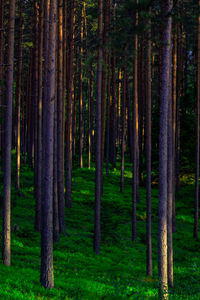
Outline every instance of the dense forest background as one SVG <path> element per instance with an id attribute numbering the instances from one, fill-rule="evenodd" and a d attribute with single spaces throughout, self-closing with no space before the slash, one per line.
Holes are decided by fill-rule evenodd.
<path id="1" fill-rule="evenodd" d="M 200 289 L 198 221 L 199 216 L 200 108 L 200 1 L 162 0 L 100 0 L 96 1 L 84 0 L 0 0 L 0 214 L 2 253 L 2 263 L 0 267 L 0 298 L 21 299 L 200 299 Z"/>

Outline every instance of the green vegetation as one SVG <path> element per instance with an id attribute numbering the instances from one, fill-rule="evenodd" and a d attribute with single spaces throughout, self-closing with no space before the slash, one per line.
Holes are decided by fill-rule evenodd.
<path id="1" fill-rule="evenodd" d="M 152 192 L 153 260 L 153 278 L 146 277 L 145 262 L 146 258 L 145 233 L 145 189 L 140 189 L 141 200 L 137 207 L 137 225 L 138 235 L 136 244 L 131 242 L 131 166 L 126 163 L 125 184 L 125 194 L 120 194 L 120 174 L 118 170 L 111 171 L 109 177 L 104 176 L 104 192 L 102 200 L 102 237 L 101 256 L 96 256 L 93 252 L 94 193 L 94 179 L 95 173 L 94 169 L 77 169 L 73 171 L 73 190 L 72 194 L 73 206 L 72 210 L 66 210 L 67 236 L 61 236 L 60 242 L 54 246 L 55 289 L 46 290 L 39 284 L 40 274 L 40 236 L 33 229 L 34 220 L 33 173 L 28 166 L 22 166 L 21 187 L 23 196 L 18 196 L 13 185 L 12 194 L 12 267 L 7 267 L 0 263 L 0 299 L 82 299 L 86 300 L 109 299 L 157 299 L 158 291 L 158 278 L 157 257 L 158 191 L 155 187 Z M 199 253 L 200 241 L 193 241 L 193 194 L 194 186 L 190 184 L 181 188 L 181 192 L 177 198 L 177 231 L 174 235 L 174 267 L 175 287 L 170 292 L 170 299 L 200 299 L 200 258 Z M 3 186 L 1 185 L 1 196 L 3 191 Z"/>

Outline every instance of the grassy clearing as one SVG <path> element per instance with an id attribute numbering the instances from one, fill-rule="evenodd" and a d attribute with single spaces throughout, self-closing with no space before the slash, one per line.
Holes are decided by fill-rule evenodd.
<path id="1" fill-rule="evenodd" d="M 101 255 L 96 257 L 93 253 L 94 189 L 94 179 L 95 173 L 94 169 L 76 169 L 73 173 L 73 208 L 66 211 L 67 236 L 61 236 L 60 242 L 54 245 L 55 290 L 47 291 L 39 283 L 40 273 L 40 235 L 33 230 L 34 219 L 33 172 L 26 166 L 22 167 L 21 185 L 23 195 L 19 197 L 13 187 L 12 192 L 12 227 L 18 226 L 19 230 L 12 232 L 12 267 L 5 267 L 1 262 L 0 267 L 0 299 L 82 299 L 86 300 L 105 299 L 158 299 L 157 255 L 158 189 L 153 189 L 152 193 L 153 259 L 153 278 L 146 277 L 145 270 L 146 251 L 145 242 L 145 221 L 146 217 L 145 208 L 145 189 L 141 188 L 140 193 L 141 199 L 137 209 L 137 242 L 133 244 L 131 240 L 131 167 L 127 165 L 125 176 L 125 194 L 120 194 L 120 170 L 113 170 L 108 178 L 104 177 L 104 192 L 102 200 L 102 236 Z M 193 201 L 194 189 L 193 184 L 183 187 L 177 200 L 177 231 L 174 235 L 174 264 L 175 286 L 170 292 L 170 299 L 200 299 L 200 258 L 199 254 L 200 242 L 193 240 Z M 3 186 L 1 184 L 0 191 L 2 197 Z"/>

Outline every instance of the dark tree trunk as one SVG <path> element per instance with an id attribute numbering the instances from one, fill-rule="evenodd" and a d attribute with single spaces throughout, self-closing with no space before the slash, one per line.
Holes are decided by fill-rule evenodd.
<path id="1" fill-rule="evenodd" d="M 108 89 L 107 98 L 107 123 L 106 140 L 106 176 L 110 175 L 109 174 L 109 161 L 110 143 L 110 118 L 111 98 L 111 76 L 110 71 L 111 73 L 110 66 L 110 58 L 108 58 L 108 78 L 107 91 Z"/>
<path id="2" fill-rule="evenodd" d="M 13 83 L 14 61 L 14 41 L 15 19 L 15 0 L 9 0 L 9 12 L 8 47 L 7 54 L 8 52 L 7 60 L 8 68 L 7 66 L 6 89 L 6 103 L 5 126 L 5 136 L 4 143 L 5 141 L 4 168 L 4 183 L 3 206 L 3 218 L 2 253 L 3 263 L 8 266 L 11 264 L 11 251 L 10 247 L 11 239 L 11 156 L 12 134 L 12 115 L 13 93 Z"/>
<path id="3" fill-rule="evenodd" d="M 151 226 L 152 228 L 151 221 L 151 164 L 152 142 L 152 135 L 151 128 L 152 122 L 151 118 L 152 110 L 152 98 L 151 94 L 152 94 L 151 80 L 152 76 L 151 47 L 151 21 L 149 18 L 148 26 L 149 24 L 149 28 L 147 36 L 147 48 L 146 71 L 146 107 L 146 131 L 145 135 L 146 139 L 146 170 L 147 174 L 146 185 L 146 192 L 147 190 L 146 197 L 147 210 L 146 213 L 147 217 L 146 222 L 146 235 L 147 247 L 146 251 L 147 256 L 146 265 L 146 269 L 147 275 L 152 276 L 152 247 Z M 151 13 L 151 9 L 150 8 L 149 13 Z"/>
<path id="4" fill-rule="evenodd" d="M 114 55 L 115 54 L 112 54 L 111 63 L 111 105 L 110 109 L 111 107 L 110 115 L 111 113 L 110 122 L 110 163 L 111 163 L 113 168 L 117 167 L 116 166 L 116 76 L 115 71 L 116 59 Z"/>
<path id="5" fill-rule="evenodd" d="M 101 148 L 102 154 L 101 153 L 102 159 L 102 169 L 103 167 L 104 159 L 105 141 L 106 113 L 106 102 L 107 82 L 107 77 L 108 57 L 108 52 L 109 32 L 109 22 L 110 4 L 110 0 L 106 0 L 108 1 L 105 1 L 104 12 L 104 19 L 103 38 L 104 49 L 103 52 L 103 61 L 102 82 L 102 110 L 101 119 L 102 133 L 101 138 L 102 144 Z"/>
<path id="6" fill-rule="evenodd" d="M 45 115 L 44 132 L 43 144 L 44 150 L 44 158 L 43 162 L 44 176 L 44 184 L 42 208 L 42 224 L 41 247 L 41 281 L 42 285 L 46 288 L 54 288 L 53 261 L 53 158 L 54 138 L 53 140 L 54 132 L 54 109 L 56 93 L 56 67 L 55 69 L 56 61 L 56 47 L 57 13 L 57 0 L 51 0 L 50 3 L 49 24 L 48 47 L 47 61 L 46 62 L 48 67 L 46 74 L 47 78 L 46 82 L 48 87 L 47 99 L 45 99 L 44 104 Z M 47 3 L 44 8 L 48 10 Z"/>
<path id="7" fill-rule="evenodd" d="M 196 164 L 195 183 L 195 203 L 194 222 L 194 238 L 197 239 L 198 237 L 198 220 L 199 212 L 198 214 L 199 206 L 199 161 L 200 155 L 199 151 L 200 141 L 200 132 L 199 134 L 200 126 L 200 13 L 198 16 L 198 45 L 197 64 L 197 90 L 196 109 Z M 200 9 L 200 0 L 198 1 L 198 5 Z"/>
<path id="8" fill-rule="evenodd" d="M 38 117 L 37 136 L 38 143 L 37 144 L 37 177 L 37 187 L 36 206 L 35 227 L 36 229 L 40 231 L 41 229 L 41 212 L 42 190 L 42 107 L 43 85 L 43 36 L 44 14 L 44 0 L 40 0 L 39 22 L 39 34 L 38 55 L 38 100 L 37 98 L 38 104 L 38 108 L 37 113 Z"/>
<path id="9" fill-rule="evenodd" d="M 18 5 L 19 7 L 19 18 L 18 45 L 18 55 L 17 72 L 16 93 L 16 172 L 17 170 L 16 177 L 16 188 L 19 192 L 20 190 L 20 148 L 21 144 L 20 127 L 21 117 L 20 119 L 21 113 L 21 106 L 22 86 L 22 38 L 23 30 L 22 25 L 23 27 L 22 20 L 22 1 L 20 0 Z"/>
<path id="10" fill-rule="evenodd" d="M 126 85 L 126 68 L 123 73 L 123 97 L 122 102 L 123 100 L 122 121 L 122 127 L 121 152 L 121 178 L 120 191 L 123 192 L 124 192 L 124 173 L 125 155 L 125 146 L 126 128 L 126 90 L 127 92 Z"/>
<path id="11" fill-rule="evenodd" d="M 57 173 L 58 183 L 58 199 L 59 221 L 59 227 L 61 234 L 65 234 L 66 230 L 65 225 L 65 212 L 64 189 L 64 157 L 63 148 L 64 150 L 63 143 L 63 130 L 64 126 L 63 121 L 63 108 L 64 92 L 63 69 L 63 46 L 64 42 L 63 37 L 63 0 L 59 0 L 58 3 L 58 75 L 57 82 L 58 80 L 57 91 L 57 142 L 58 146 L 57 151 L 57 167 L 58 175 Z"/>
<path id="12" fill-rule="evenodd" d="M 173 216 L 173 163 L 174 165 L 173 158 L 173 132 L 172 123 L 173 125 L 172 116 L 172 69 L 170 65 L 170 80 L 168 88 L 169 88 L 168 105 L 168 129 L 167 135 L 168 133 L 168 139 L 167 144 L 168 142 L 167 155 L 167 165 L 168 163 L 167 170 L 167 184 L 168 192 L 167 213 L 167 261 L 168 281 L 168 285 L 173 288 L 173 236 L 172 238 L 173 230 L 172 224 Z M 172 62 L 172 53 L 171 44 L 170 47 L 170 59 Z"/>
<path id="13" fill-rule="evenodd" d="M 138 36 L 136 33 L 134 43 L 135 54 L 134 61 L 133 84 L 133 136 L 133 170 L 132 175 L 133 173 L 132 180 L 132 241 L 136 241 L 136 209 L 138 182 Z M 138 26 L 138 12 L 137 10 L 136 15 L 135 25 Z"/>
<path id="14" fill-rule="evenodd" d="M 91 158 L 92 152 L 93 138 L 92 134 L 93 136 L 93 104 L 94 98 L 93 100 L 94 88 L 93 86 L 94 82 L 94 75 L 93 66 L 91 63 L 90 76 L 90 88 L 89 103 L 89 107 L 88 111 L 89 115 L 89 131 L 88 148 L 88 167 L 90 170 L 91 166 Z"/>
<path id="15" fill-rule="evenodd" d="M 39 206 L 37 195 L 38 197 L 38 111 L 39 105 L 38 101 L 39 91 L 39 74 L 38 70 L 39 66 L 39 4 L 38 0 L 34 0 L 34 21 L 35 23 L 33 28 L 34 32 L 34 49 L 33 70 L 33 96 L 32 103 L 34 111 L 33 116 L 32 124 L 33 128 L 33 146 L 34 162 L 33 167 L 34 165 L 34 195 L 36 203 L 36 215 L 35 220 L 39 221 L 38 212 L 38 208 L 40 211 L 40 204 Z M 38 224 L 37 225 L 35 221 L 35 229 L 39 231 L 40 224 L 40 220 Z"/>
<path id="16" fill-rule="evenodd" d="M 72 180 L 71 175 L 71 169 L 72 161 L 71 163 L 72 151 L 72 110 L 73 88 L 73 70 L 74 48 L 74 1 L 72 0 L 70 3 L 70 21 L 69 42 L 69 47 L 68 68 L 68 79 L 67 100 L 67 113 L 66 142 L 66 205 L 69 209 L 70 208 L 72 207 L 71 194 L 71 184 Z"/>
<path id="17" fill-rule="evenodd" d="M 79 70 L 79 164 L 80 168 L 83 168 L 83 152 L 84 134 L 84 130 L 83 111 L 83 88 L 82 84 L 83 76 L 83 61 L 82 63 L 83 57 L 83 31 L 84 13 L 84 9 L 83 11 L 84 5 L 84 0 L 82 0 L 81 17 L 81 27 L 80 38 L 81 42 L 80 49 Z"/>
<path id="18" fill-rule="evenodd" d="M 177 32 L 178 26 L 179 25 L 175 24 L 175 28 L 173 46 L 173 71 L 172 86 L 172 90 L 173 96 L 172 94 L 173 100 L 172 109 L 173 117 L 172 115 L 173 121 L 173 146 L 173 221 L 172 219 L 173 225 L 173 232 L 176 232 L 176 221 L 175 202 L 175 188 L 176 176 L 175 171 L 176 173 L 175 164 L 175 151 L 176 129 L 176 116 L 177 96 Z"/>
<path id="19" fill-rule="evenodd" d="M 4 47 L 5 43 L 4 38 L 4 30 L 5 32 L 4 25 L 4 10 L 5 12 L 4 5 L 5 5 L 4 0 L 1 0 L 0 3 L 0 29 L 1 27 L 0 34 L 0 108 L 1 106 L 0 113 L 0 117 L 1 119 L 3 115 L 2 112 L 2 108 L 3 100 L 2 102 L 3 90 L 3 80 L 4 70 L 3 66 L 4 62 Z M 2 138 L 3 137 L 2 128 L 3 128 L 1 122 L 0 125 L 0 167 L 1 169 L 2 159 L 2 145 L 3 147 Z"/>
<path id="20" fill-rule="evenodd" d="M 101 232 L 100 227 L 100 217 L 101 195 L 101 170 L 102 172 L 101 163 L 101 110 L 102 88 L 102 60 L 103 56 L 102 45 L 103 21 L 103 2 L 102 0 L 98 0 L 98 37 L 99 41 L 98 52 L 97 78 L 97 92 L 96 115 L 96 163 L 95 186 L 95 204 L 94 239 L 94 250 L 96 254 L 100 254 L 100 236 Z"/>
<path id="21" fill-rule="evenodd" d="M 55 102 L 54 121 L 54 145 L 53 164 L 53 238 L 54 242 L 58 242 L 59 240 L 59 220 L 58 201 L 58 133 L 57 135 L 58 129 L 58 114 L 57 97 L 55 97 Z"/>

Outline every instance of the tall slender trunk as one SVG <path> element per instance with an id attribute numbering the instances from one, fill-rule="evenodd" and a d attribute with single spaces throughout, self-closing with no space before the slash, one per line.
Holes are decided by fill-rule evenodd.
<path id="1" fill-rule="evenodd" d="M 41 213 L 42 191 L 42 107 L 43 85 L 43 39 L 44 11 L 44 0 L 40 0 L 39 17 L 39 34 L 38 55 L 38 97 L 37 101 L 38 101 L 37 113 L 38 117 L 37 136 L 37 163 L 37 182 L 36 207 L 35 224 L 35 228 L 40 231 L 41 229 Z"/>
<path id="2" fill-rule="evenodd" d="M 122 73 L 121 69 L 119 69 L 118 74 L 118 95 L 117 112 L 117 143 L 119 148 L 120 144 L 120 140 L 121 134 L 120 129 L 121 131 L 121 121 L 120 123 L 121 117 L 121 91 L 122 81 L 121 83 L 122 79 Z"/>
<path id="3" fill-rule="evenodd" d="M 101 192 L 101 174 L 102 170 L 101 165 L 101 110 L 102 88 L 102 60 L 103 56 L 102 45 L 103 21 L 103 2 L 102 0 L 98 0 L 98 37 L 99 41 L 98 50 L 98 54 L 97 77 L 97 92 L 96 115 L 96 163 L 95 186 L 95 204 L 94 239 L 94 250 L 96 254 L 100 254 L 100 235 L 101 233 L 100 226 Z"/>
<path id="4" fill-rule="evenodd" d="M 168 109 L 170 93 L 169 93 L 171 64 L 171 42 L 172 20 L 171 13 L 172 5 L 172 1 L 168 0 L 164 11 L 166 15 L 165 16 L 165 22 L 163 35 L 162 62 L 161 81 L 162 79 L 161 87 L 160 110 L 160 135 L 159 158 L 159 223 L 159 228 L 158 235 L 159 249 L 158 254 L 159 270 L 160 282 L 159 289 L 160 297 L 163 299 L 168 299 L 168 283 L 167 260 L 167 205 L 168 195 L 167 172 L 167 165 L 168 153 L 167 149 L 168 137 Z"/>
<path id="5" fill-rule="evenodd" d="M 80 168 L 83 168 L 83 152 L 84 134 L 84 130 L 83 111 L 83 88 L 82 84 L 83 76 L 83 61 L 82 63 L 83 57 L 83 31 L 84 13 L 84 0 L 82 0 L 81 17 L 81 21 L 80 44 L 81 42 L 80 49 L 79 68 L 79 164 Z"/>
<path id="6" fill-rule="evenodd" d="M 44 104 L 45 115 L 44 132 L 45 133 L 43 141 L 44 153 L 43 167 L 44 171 L 44 184 L 42 210 L 42 224 L 41 247 L 41 281 L 42 285 L 46 288 L 54 288 L 53 260 L 53 158 L 54 138 L 53 140 L 54 132 L 54 109 L 56 93 L 56 47 L 57 13 L 57 0 L 50 0 L 49 27 L 48 46 L 47 63 L 48 67 L 46 74 L 47 78 L 46 82 L 48 87 L 47 99 L 45 99 Z M 48 9 L 46 2 L 45 9 Z"/>
<path id="7" fill-rule="evenodd" d="M 136 241 L 136 210 L 137 194 L 138 166 L 138 36 L 136 33 L 134 40 L 134 46 L 135 54 L 134 61 L 133 82 L 133 88 L 134 86 L 133 93 L 133 169 L 132 174 L 133 172 L 132 179 L 132 241 Z M 138 11 L 136 11 L 135 21 L 135 25 L 138 26 Z"/>
<path id="8" fill-rule="evenodd" d="M 20 190 L 20 153 L 21 139 L 20 132 L 21 114 L 21 110 L 20 112 L 21 106 L 22 85 L 22 38 L 23 30 L 22 25 L 23 27 L 22 20 L 22 1 L 20 0 L 18 5 L 19 7 L 19 18 L 18 45 L 18 54 L 17 73 L 16 94 L 16 171 L 17 169 L 16 178 L 16 188 L 19 192 Z"/>
<path id="9" fill-rule="evenodd" d="M 10 247 L 11 237 L 11 156 L 12 134 L 12 113 L 13 91 L 13 83 L 14 61 L 14 41 L 15 19 L 15 0 L 9 0 L 9 18 L 8 41 L 7 75 L 6 80 L 6 103 L 5 126 L 5 148 L 4 161 L 5 159 L 4 168 L 4 183 L 3 206 L 3 229 L 2 242 L 3 240 L 2 249 L 2 253 L 3 263 L 8 266 L 11 264 L 11 251 Z"/>
<path id="10" fill-rule="evenodd" d="M 63 0 L 58 0 L 58 75 L 57 82 L 58 80 L 57 93 L 57 141 L 58 145 L 57 152 L 57 167 L 58 175 L 57 173 L 58 183 L 58 200 L 59 218 L 59 222 L 60 232 L 64 234 L 66 230 L 65 227 L 65 213 L 64 190 L 64 169 L 63 136 L 63 130 L 64 126 L 63 121 L 63 108 L 64 92 L 63 69 L 63 46 L 64 42 L 63 37 Z"/>
<path id="11" fill-rule="evenodd" d="M 110 129 L 110 135 L 111 133 L 110 140 L 110 161 L 114 169 L 116 166 L 116 76 L 115 72 L 116 60 L 114 53 L 112 53 L 111 64 L 111 112 L 110 110 L 111 115 L 110 122 L 111 120 Z"/>
<path id="12" fill-rule="evenodd" d="M 88 166 L 89 170 L 91 167 L 91 163 L 92 147 L 93 137 L 92 139 L 93 129 L 93 111 L 92 109 L 93 105 L 93 101 L 94 101 L 93 97 L 94 89 L 93 91 L 94 75 L 93 66 L 91 63 L 90 76 L 90 85 L 89 106 L 88 112 L 89 114 L 89 131 L 88 148 Z"/>
<path id="13" fill-rule="evenodd" d="M 109 162 L 110 144 L 110 123 L 111 99 L 111 79 L 110 57 L 108 59 L 108 73 L 107 90 L 108 90 L 107 95 L 107 122 L 106 139 L 106 176 L 110 175 L 109 174 Z"/>
<path id="14" fill-rule="evenodd" d="M 4 10 L 5 12 L 4 5 L 5 5 L 4 0 L 1 0 L 0 3 L 0 41 L 0 109 L 0 118 L 2 118 L 2 108 L 3 102 L 2 104 L 3 88 L 3 78 L 4 70 L 3 66 L 4 62 L 4 47 L 5 43 L 4 36 Z M 0 167 L 1 169 L 2 159 L 2 145 L 3 147 L 2 138 L 3 137 L 2 128 L 3 128 L 1 122 L 0 125 Z"/>
<path id="15" fill-rule="evenodd" d="M 74 1 L 72 0 L 70 3 L 70 22 L 69 43 L 69 47 L 68 68 L 68 78 L 67 99 L 67 117 L 66 138 L 66 203 L 67 207 L 71 208 L 72 207 L 71 194 L 71 184 L 72 180 L 71 175 L 71 169 L 72 161 L 71 163 L 72 151 L 72 109 L 73 87 L 73 81 L 74 76 L 73 71 L 74 49 Z"/>
<path id="16" fill-rule="evenodd" d="M 168 102 L 168 126 L 167 130 L 168 138 L 167 144 L 168 142 L 167 155 L 167 186 L 168 190 L 167 215 L 167 261 L 168 281 L 168 285 L 173 288 L 173 233 L 173 226 L 172 228 L 173 222 L 173 169 L 173 130 L 172 126 L 173 122 L 172 117 L 172 69 L 170 65 L 170 79 L 168 87 L 169 91 Z M 170 59 L 172 59 L 172 49 L 170 44 Z"/>
<path id="17" fill-rule="evenodd" d="M 200 155 L 199 151 L 200 141 L 200 132 L 199 134 L 200 126 L 200 13 L 198 16 L 198 45 L 197 64 L 197 90 L 196 109 L 196 164 L 195 183 L 195 203 L 194 222 L 194 238 L 197 239 L 198 237 L 198 216 L 199 216 L 198 212 L 199 208 L 199 165 Z M 200 0 L 198 2 L 199 10 L 200 8 Z"/>
<path id="18" fill-rule="evenodd" d="M 38 70 L 39 64 L 39 4 L 38 0 L 34 0 L 34 28 L 33 26 L 34 33 L 34 50 L 33 71 L 33 100 L 32 104 L 34 108 L 34 120 L 32 120 L 33 128 L 33 144 L 34 162 L 33 167 L 34 165 L 34 195 L 36 203 L 36 214 L 37 216 L 38 201 L 38 197 L 37 199 L 38 193 L 38 141 L 38 109 L 39 105 L 38 101 L 39 74 Z M 35 228 L 37 229 L 37 225 L 36 224 Z"/>
<path id="19" fill-rule="evenodd" d="M 124 192 L 124 173 L 125 155 L 125 145 L 126 127 L 126 69 L 125 67 L 123 74 L 123 97 L 122 101 L 123 101 L 122 107 L 123 105 L 122 116 L 122 131 L 121 148 L 121 173 L 120 190 L 122 192 Z"/>
<path id="20" fill-rule="evenodd" d="M 59 240 L 59 230 L 60 232 L 59 223 L 59 219 L 58 200 L 58 133 L 58 112 L 57 97 L 55 97 L 55 102 L 54 121 L 54 145 L 53 164 L 53 240 L 54 242 L 58 242 Z"/>
<path id="21" fill-rule="evenodd" d="M 152 247 L 151 226 L 152 228 L 151 221 L 151 164 L 152 142 L 152 129 L 151 131 L 152 122 L 151 118 L 152 112 L 152 88 L 151 84 L 152 72 L 152 64 L 151 59 L 152 53 L 151 48 L 151 19 L 149 19 L 148 24 L 149 28 L 147 36 L 147 50 L 146 73 L 147 77 L 146 82 L 146 135 L 145 133 L 146 141 L 146 170 L 147 174 L 146 185 L 146 191 L 147 189 L 146 198 L 147 209 L 146 213 L 147 217 L 146 222 L 146 235 L 147 247 L 146 251 L 147 256 L 146 265 L 146 269 L 147 275 L 152 276 Z M 151 9 L 149 9 L 149 13 L 151 13 Z"/>
<path id="22" fill-rule="evenodd" d="M 172 219 L 173 225 L 173 232 L 176 232 L 176 220 L 175 201 L 175 188 L 176 176 L 175 171 L 176 173 L 175 164 L 175 151 L 176 129 L 176 116 L 177 96 L 177 34 L 178 26 L 179 25 L 175 24 L 175 28 L 173 46 L 173 68 L 172 87 L 172 93 L 173 100 L 172 98 L 173 103 L 172 105 L 172 109 L 173 117 L 172 115 L 173 121 L 172 119 L 173 125 L 173 142 L 172 140 L 173 146 L 173 191 L 173 221 Z"/>

